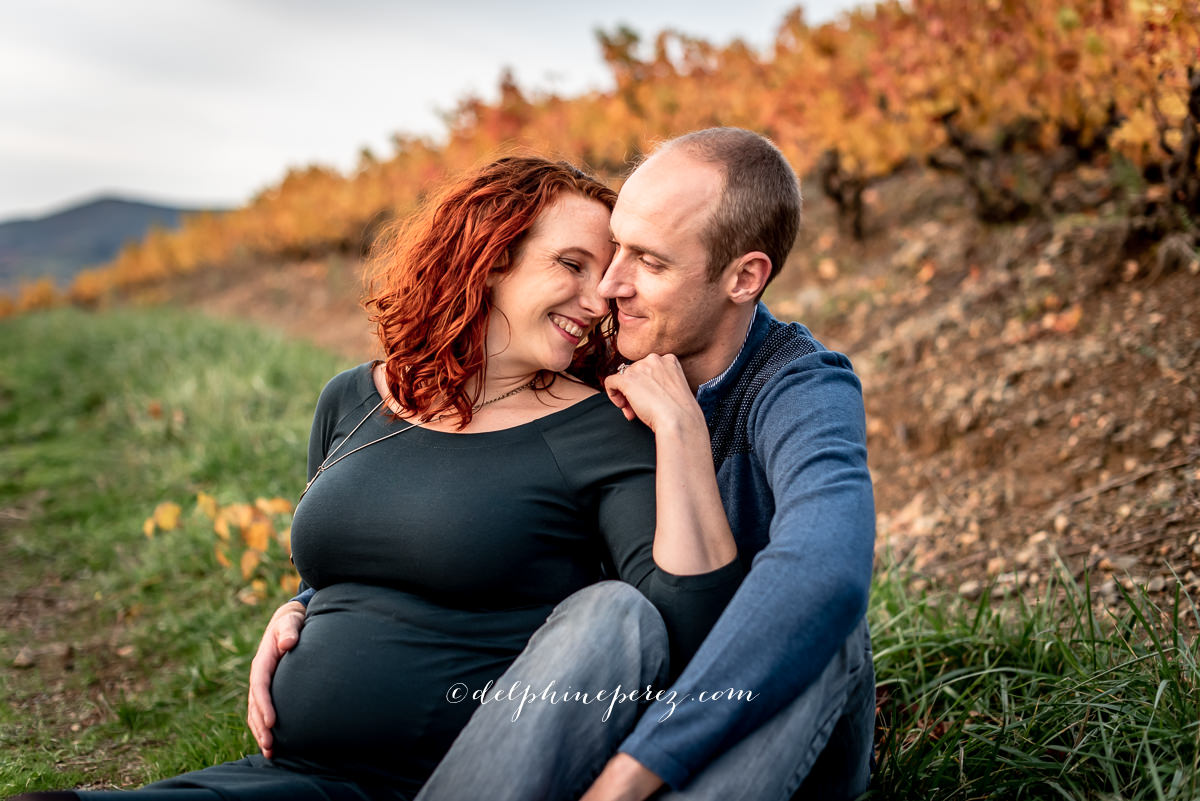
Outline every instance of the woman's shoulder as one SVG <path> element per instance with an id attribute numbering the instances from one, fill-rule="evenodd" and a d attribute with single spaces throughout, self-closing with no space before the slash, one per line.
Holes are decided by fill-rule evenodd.
<path id="1" fill-rule="evenodd" d="M 543 436 L 556 452 L 570 454 L 570 461 L 623 458 L 630 457 L 640 460 L 647 455 L 653 460 L 654 434 L 638 420 L 628 421 L 620 410 L 601 392 L 592 392 L 562 411 L 540 419 Z"/>
<path id="2" fill-rule="evenodd" d="M 339 372 L 328 380 L 323 391 L 327 391 L 339 393 L 355 392 L 364 393 L 374 387 L 371 378 L 371 371 L 376 363 L 375 361 L 367 361 Z"/>
<path id="3" fill-rule="evenodd" d="M 544 432 L 555 431 L 569 431 L 582 427 L 589 427 L 597 425 L 611 425 L 611 411 L 617 411 L 615 406 L 608 401 L 605 393 L 571 379 L 561 380 L 556 380 L 546 391 L 548 398 L 557 409 L 534 420 Z M 542 402 L 546 403 L 547 398 L 543 396 Z"/>
<path id="4" fill-rule="evenodd" d="M 375 362 L 366 362 L 338 373 L 328 380 L 320 393 L 317 405 L 318 410 L 337 416 L 362 404 L 375 391 L 370 372 Z"/>

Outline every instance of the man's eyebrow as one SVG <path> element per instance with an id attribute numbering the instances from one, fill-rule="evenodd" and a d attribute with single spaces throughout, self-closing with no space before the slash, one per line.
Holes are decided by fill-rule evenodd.
<path id="1" fill-rule="evenodd" d="M 649 248 L 634 244 L 622 245 L 633 251 L 651 256 L 657 260 L 666 264 L 673 264 L 672 260 L 664 255 Z M 614 244 L 618 244 L 616 238 L 610 230 L 610 238 Z"/>

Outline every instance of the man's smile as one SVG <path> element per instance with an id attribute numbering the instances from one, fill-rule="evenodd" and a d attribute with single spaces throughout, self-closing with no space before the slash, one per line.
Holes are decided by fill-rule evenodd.
<path id="1" fill-rule="evenodd" d="M 618 305 L 617 308 L 617 316 L 618 322 L 622 325 L 634 323 L 645 319 L 644 317 L 630 313 Z"/>

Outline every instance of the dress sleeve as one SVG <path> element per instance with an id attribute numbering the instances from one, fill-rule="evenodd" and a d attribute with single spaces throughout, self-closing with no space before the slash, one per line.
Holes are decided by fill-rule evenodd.
<path id="1" fill-rule="evenodd" d="M 348 385 L 352 385 L 356 375 L 355 370 L 362 370 L 362 365 L 354 370 L 346 371 L 335 376 L 326 384 L 319 396 L 309 437 L 307 456 L 306 483 L 311 481 L 328 454 L 338 420 L 341 416 L 341 409 Z M 299 585 L 299 593 L 290 600 L 299 602 L 306 606 L 316 592 L 302 579 Z"/>
<path id="2" fill-rule="evenodd" d="M 308 443 L 306 481 L 311 480 L 326 457 L 332 442 L 335 427 L 340 416 L 341 399 L 344 394 L 343 386 L 350 377 L 345 373 L 341 373 L 330 380 L 323 389 L 318 399 Z"/>
<path id="3" fill-rule="evenodd" d="M 670 639 L 672 677 L 689 661 L 738 587 L 745 572 L 740 560 L 704 574 L 682 576 L 669 573 L 656 566 L 652 553 L 655 528 L 655 458 L 653 433 L 640 422 L 628 422 L 615 407 L 605 401 L 598 414 L 588 416 L 566 436 L 549 442 L 569 485 L 594 517 L 596 527 L 616 576 L 640 590 L 662 615 Z"/>
<path id="4" fill-rule="evenodd" d="M 696 698 L 700 691 L 731 688 L 759 694 L 752 703 L 726 704 L 681 703 L 660 723 L 666 708 L 650 708 L 620 748 L 678 789 L 710 761 L 804 691 L 819 674 L 865 612 L 873 560 L 874 512 L 872 489 L 866 461 L 865 421 L 860 384 L 843 355 L 825 351 L 798 360 L 775 377 L 755 402 L 749 418 L 752 446 L 769 483 L 775 506 L 766 547 L 755 556 L 749 573 L 699 651 L 673 686 L 677 698 Z"/>

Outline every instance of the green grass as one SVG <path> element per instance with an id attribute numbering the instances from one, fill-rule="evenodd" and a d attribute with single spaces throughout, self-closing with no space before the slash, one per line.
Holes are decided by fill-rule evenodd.
<path id="1" fill-rule="evenodd" d="M 1179 590 L 1166 610 L 1150 602 L 1143 593 L 1125 595 L 1121 613 L 1096 614 L 1088 589 L 1068 579 L 1050 585 L 1035 604 L 1017 600 L 994 605 L 987 594 L 973 606 L 954 598 L 910 594 L 895 570 L 876 581 L 871 614 L 878 684 L 887 696 L 882 705 L 886 735 L 880 744 L 881 759 L 872 796 L 893 799 L 1190 799 L 1200 798 L 1200 671 L 1195 633 L 1199 619 L 1193 601 Z"/>
<path id="2" fill-rule="evenodd" d="M 254 747 L 243 722 L 249 656 L 281 591 L 257 607 L 239 602 L 240 576 L 215 564 L 211 524 L 192 508 L 200 490 L 226 503 L 276 496 L 295 498 L 302 486 L 307 431 L 317 390 L 346 360 L 251 329 L 163 310 L 92 315 L 66 310 L 0 321 L 0 579 L 15 602 L 0 639 L 0 794 L 67 786 L 134 785 L 241 755 Z M 871 797 L 903 799 L 1191 799 L 1200 797 L 1200 673 L 1196 643 L 1182 633 L 1200 625 L 1192 600 L 1180 594 L 1164 610 L 1135 595 L 1121 618 L 1094 615 L 1087 588 L 1069 582 L 1049 587 L 1038 603 L 963 601 L 906 590 L 902 568 L 878 575 L 870 612 L 886 732 Z M 73 644 L 72 669 L 52 655 L 26 671 L 9 667 L 18 649 L 27 644 Z M 184 506 L 184 525 L 147 540 L 141 523 L 162 500 Z"/>
<path id="3" fill-rule="evenodd" d="M 65 310 L 0 321 L 0 511 L 0 578 L 7 594 L 51 598 L 62 603 L 37 612 L 37 627 L 10 624 L 0 631 L 0 694 L 0 794 L 88 783 L 133 784 L 246 753 L 252 745 L 244 726 L 244 688 L 252 646 L 282 591 L 256 608 L 237 601 L 241 577 L 216 565 L 211 526 L 192 512 L 197 491 L 206 491 L 224 503 L 298 494 L 303 485 L 308 430 L 317 393 L 331 374 L 349 365 L 348 360 L 253 329 L 163 310 L 94 315 Z M 64 643 L 74 647 L 73 668 L 65 671 L 53 655 L 27 671 L 9 668 L 18 649 Z M 183 505 L 185 526 L 147 540 L 141 523 L 162 500 Z"/>

